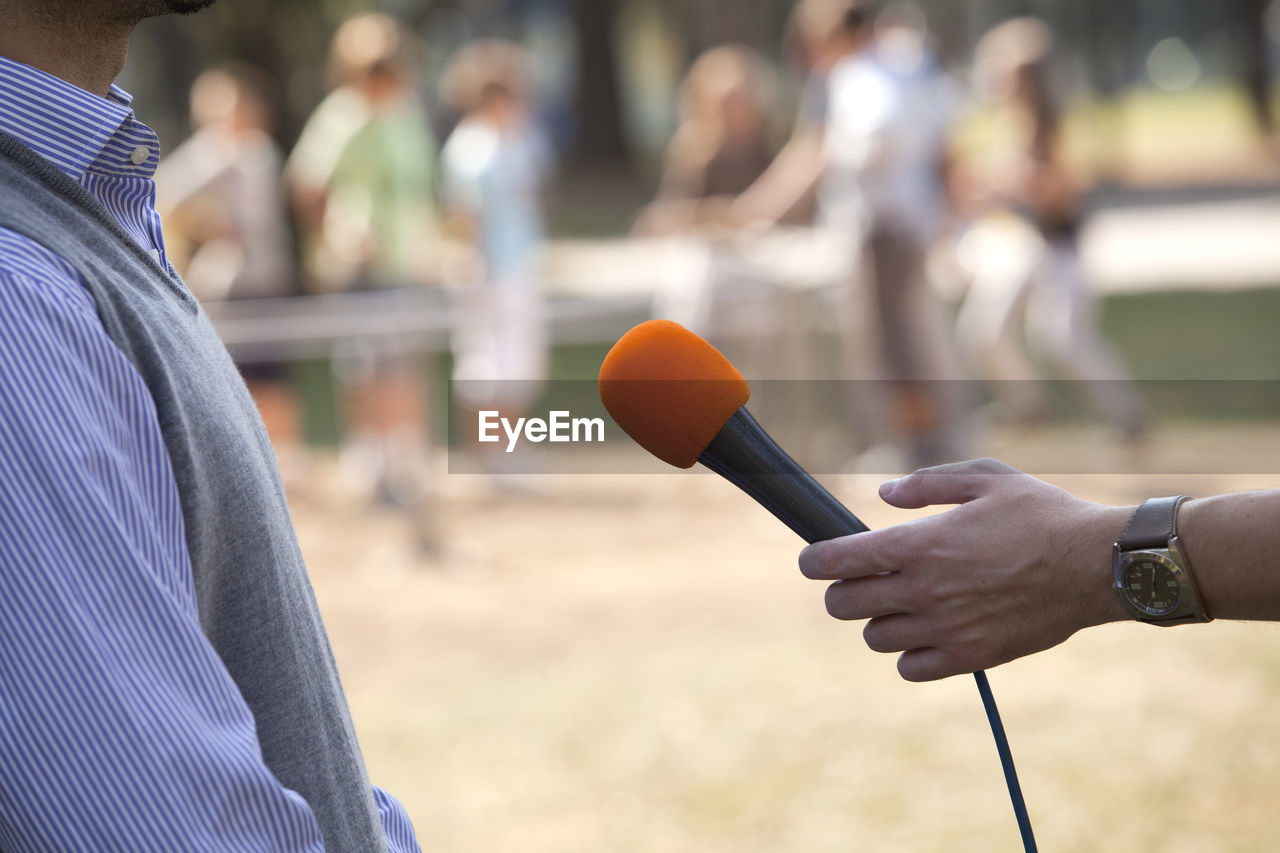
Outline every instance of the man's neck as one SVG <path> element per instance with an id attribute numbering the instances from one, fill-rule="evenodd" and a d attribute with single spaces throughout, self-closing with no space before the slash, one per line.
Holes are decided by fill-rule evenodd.
<path id="1" fill-rule="evenodd" d="M 0 30 L 0 55 L 31 66 L 100 96 L 106 96 L 113 81 L 123 68 L 127 55 L 130 33 L 135 22 L 128 19 L 113 20 L 108 16 L 89 17 L 84 8 L 96 5 L 56 0 L 36 4 L 14 0 L 0 0 L 0 18 L 5 24 Z"/>

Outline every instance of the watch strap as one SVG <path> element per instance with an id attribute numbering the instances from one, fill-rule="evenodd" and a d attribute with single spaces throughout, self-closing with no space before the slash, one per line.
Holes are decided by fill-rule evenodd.
<path id="1" fill-rule="evenodd" d="M 1124 551 L 1152 548 L 1165 548 L 1176 533 L 1176 515 L 1179 504 L 1187 499 L 1186 495 L 1150 499 L 1141 504 L 1132 516 L 1128 524 L 1116 543 L 1119 550 Z"/>
<path id="2" fill-rule="evenodd" d="M 1135 551 L 1169 549 L 1172 554 L 1176 537 L 1176 517 L 1179 504 L 1189 498 L 1185 495 L 1148 499 L 1134 513 L 1115 545 L 1114 570 L 1117 589 L 1126 608 L 1138 620 L 1161 626 L 1212 621 L 1200 596 L 1193 574 L 1184 554 L 1178 553 L 1178 563 L 1181 569 L 1187 607 L 1181 614 L 1160 618 L 1149 617 L 1132 603 L 1121 586 L 1122 554 Z"/>

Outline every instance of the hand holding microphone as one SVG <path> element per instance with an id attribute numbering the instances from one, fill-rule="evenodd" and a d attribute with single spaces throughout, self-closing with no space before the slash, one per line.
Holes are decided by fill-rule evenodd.
<path id="1" fill-rule="evenodd" d="M 870 649 L 901 654 L 898 671 L 909 681 L 924 681 L 977 671 L 1056 645 L 1084 626 L 1125 618 L 1111 587 L 1110 548 L 1131 510 L 1089 503 L 994 460 L 977 460 L 922 470 L 881 488 L 881 498 L 900 508 L 958 504 L 952 511 L 873 532 L 779 448 L 745 409 L 751 389 L 726 357 L 701 338 L 671 321 L 654 320 L 631 329 L 612 349 L 600 370 L 600 392 L 608 413 L 632 438 L 660 459 L 683 469 L 700 463 L 735 483 L 813 546 L 800 554 L 800 569 L 810 579 L 834 581 L 825 598 L 829 614 L 842 620 L 869 620 L 863 634 Z"/>
<path id="2" fill-rule="evenodd" d="M 996 664 L 1032 650 L 977 641 L 994 606 L 982 582 L 967 589 L 959 577 L 938 577 L 933 559 L 947 557 L 945 530 L 948 526 L 981 537 L 989 526 L 967 525 L 962 513 L 1008 512 L 1008 527 L 1027 507 L 1023 502 L 1061 506 L 1065 493 L 990 460 L 918 472 L 881 494 L 892 504 L 918 507 L 941 501 L 966 504 L 942 516 L 943 524 L 929 519 L 873 533 L 778 447 L 744 408 L 751 392 L 741 374 L 714 347 L 676 323 L 656 319 L 638 326 L 623 336 L 604 359 L 598 384 L 604 405 L 617 424 L 647 450 L 672 465 L 686 469 L 699 462 L 732 481 L 811 544 L 800 558 L 806 576 L 836 581 L 828 590 L 827 608 L 836 618 L 870 618 L 865 637 L 873 650 L 905 652 L 900 660 L 901 674 L 916 681 L 971 671 L 975 676 L 996 742 L 1026 851 L 1035 851 L 1035 843 L 1002 725 L 982 666 L 988 658 Z M 1003 580 L 1014 588 L 1036 589 L 1038 568 L 1022 560 Z M 1034 626 L 1053 603 L 1032 600 L 1021 618 Z M 1059 642 L 1075 630 L 1070 618 L 1058 613 L 1062 625 L 1049 635 Z M 932 492 L 927 486 L 950 482 L 952 491 Z M 988 492 L 1002 492 L 1005 500 L 988 500 Z M 954 649 L 946 643 L 948 636 L 958 641 Z M 969 566 L 984 573 L 984 564 Z"/>
<path id="3" fill-rule="evenodd" d="M 1132 509 L 1093 504 L 990 458 L 924 469 L 881 486 L 880 497 L 899 509 L 956 504 L 951 511 L 875 531 L 864 536 L 812 545 L 799 555 L 801 572 L 810 579 L 834 581 L 826 592 L 826 608 L 833 618 L 868 621 L 862 634 L 873 651 L 899 654 L 898 671 L 908 681 L 926 681 L 986 669 L 1056 645 L 1084 627 L 1127 617 L 1112 588 L 1111 548 Z"/>

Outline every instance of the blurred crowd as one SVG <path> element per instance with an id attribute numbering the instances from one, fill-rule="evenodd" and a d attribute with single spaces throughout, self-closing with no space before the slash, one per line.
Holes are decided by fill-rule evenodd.
<path id="1" fill-rule="evenodd" d="M 288 156 L 272 142 L 268 88 L 255 69 L 232 63 L 203 72 L 191 90 L 192 135 L 163 162 L 157 175 L 158 201 L 183 277 L 203 302 L 421 288 L 451 307 L 454 372 L 471 408 L 512 411 L 528 404 L 545 375 L 548 347 L 536 259 L 544 238 L 540 200 L 552 163 L 551 148 L 532 117 L 525 56 L 517 45 L 496 40 L 472 42 L 452 57 L 438 85 L 445 101 L 457 116 L 445 144 L 437 145 L 417 87 L 419 46 L 405 28 L 389 16 L 369 12 L 346 21 L 333 36 L 328 65 L 330 91 L 312 113 Z M 414 351 L 393 340 L 360 339 L 358 346 L 334 348 L 333 361 L 341 389 L 344 440 L 342 466 L 378 501 L 412 508 L 421 504 L 428 461 L 427 381 Z M 291 457 L 300 449 L 298 407 L 281 364 L 250 363 L 242 367 L 289 477 Z"/>
<path id="2" fill-rule="evenodd" d="M 744 47 L 713 48 L 693 64 L 682 89 L 682 121 L 669 147 L 658 199 L 639 217 L 642 233 L 702 231 L 755 235 L 789 221 L 803 221 L 841 245 L 847 265 L 837 309 L 844 351 L 842 376 L 866 381 L 851 383 L 849 412 L 863 453 L 895 470 L 962 457 L 968 448 L 967 418 L 974 403 L 963 377 L 994 378 L 1001 416 L 1028 423 L 1045 417 L 1048 405 L 1037 379 L 1046 361 L 1057 377 L 1080 381 L 1097 413 L 1131 442 L 1144 432 L 1144 415 L 1123 366 L 1098 332 L 1094 302 L 1082 272 L 1078 243 L 1085 187 L 1068 162 L 1063 141 L 1063 109 L 1051 32 L 1041 21 L 1025 17 L 997 25 L 977 45 L 973 93 L 1011 126 L 1004 149 L 958 157 L 952 138 L 967 92 L 939 66 L 919 11 L 908 5 L 807 0 L 796 7 L 786 39 L 803 83 L 790 136 L 775 157 L 769 157 L 763 59 Z M 702 302 L 686 318 L 697 327 L 724 313 L 708 306 L 717 298 L 714 260 Z M 959 305 L 947 304 L 938 281 L 943 269 L 961 281 Z M 729 241 L 722 253 L 738 251 L 742 244 Z"/>
<path id="3" fill-rule="evenodd" d="M 1079 237 L 1087 182 L 1069 164 L 1063 144 L 1063 102 L 1052 34 L 1040 21 L 1021 17 L 997 25 L 978 44 L 971 82 L 943 71 L 917 8 L 852 0 L 800 0 L 781 44 L 802 86 L 788 99 L 771 64 L 744 45 L 718 45 L 695 58 L 679 91 L 679 122 L 666 150 L 656 198 L 636 215 L 632 240 L 697 242 L 703 254 L 701 280 L 674 294 L 658 289 L 654 310 L 713 338 L 751 336 L 769 343 L 789 316 L 767 297 L 776 282 L 754 280 L 736 261 L 743 248 L 781 230 L 802 228 L 838 248 L 834 312 L 841 342 L 838 378 L 873 380 L 845 384 L 860 457 L 891 453 L 897 468 L 929 464 L 966 455 L 974 400 L 961 378 L 1034 380 L 1046 366 L 1086 390 L 1088 403 L 1129 442 L 1141 438 L 1146 419 L 1122 364 L 1098 332 L 1095 304 L 1080 264 Z M 540 118 L 529 58 L 515 42 L 477 39 L 458 50 L 432 85 L 452 115 L 447 123 L 425 115 L 420 44 L 406 28 L 381 13 L 346 20 L 333 37 L 328 61 L 329 93 L 311 114 L 291 152 L 280 151 L 271 135 L 273 111 L 260 70 L 234 63 L 207 70 L 191 88 L 191 137 L 168 156 L 157 174 L 158 198 L 174 260 L 197 297 L 212 302 L 415 288 L 435 299 L 449 318 L 456 402 L 463 411 L 494 409 L 517 418 L 534 403 L 548 374 L 551 343 L 542 262 L 545 198 L 556 156 Z M 334 351 L 344 422 L 343 464 L 379 502 L 421 507 L 430 459 L 429 381 L 415 352 L 391 340 Z M 243 368 L 287 471 L 301 450 L 299 409 L 284 365 L 247 363 Z M 977 100 L 1009 129 L 1003 146 L 961 156 L 953 142 L 959 115 Z M 1001 415 L 1028 424 L 1044 418 L 1049 404 L 1033 380 L 994 384 Z M 516 482 L 501 453 L 484 463 L 498 484 Z M 764 309 L 739 318 L 733 306 L 762 291 Z M 785 141 L 778 145 L 778 115 L 790 116 Z M 440 142 L 431 129 L 452 126 Z"/>

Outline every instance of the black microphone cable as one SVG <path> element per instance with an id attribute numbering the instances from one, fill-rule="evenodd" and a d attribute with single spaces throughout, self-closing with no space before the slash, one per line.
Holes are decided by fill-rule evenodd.
<path id="1" fill-rule="evenodd" d="M 600 369 L 600 394 L 610 415 L 637 442 L 664 461 L 685 469 L 698 462 L 735 484 L 810 544 L 866 531 L 868 527 L 785 453 L 743 407 L 751 395 L 747 383 L 722 354 L 692 332 L 670 321 L 653 320 L 631 329 L 610 351 Z M 1037 848 L 1004 729 L 985 671 L 973 672 L 992 731 L 1026 853 L 1035 853 Z M 704 393 L 696 389 L 700 383 L 716 393 Z"/>
<path id="2" fill-rule="evenodd" d="M 1036 853 L 1037 848 L 1026 805 L 1024 800 L 1006 733 L 985 670 L 980 670 L 973 673 L 995 741 L 1006 783 L 1025 851 L 1029 853 Z"/>
<path id="3" fill-rule="evenodd" d="M 700 463 L 735 484 L 809 543 L 865 532 L 870 529 L 794 461 L 755 420 L 745 408 L 740 408 L 725 424 L 698 458 Z M 979 671 L 973 673 L 996 745 L 1010 798 L 1026 853 L 1036 853 L 1037 847 L 1008 741 L 986 673 Z"/>

